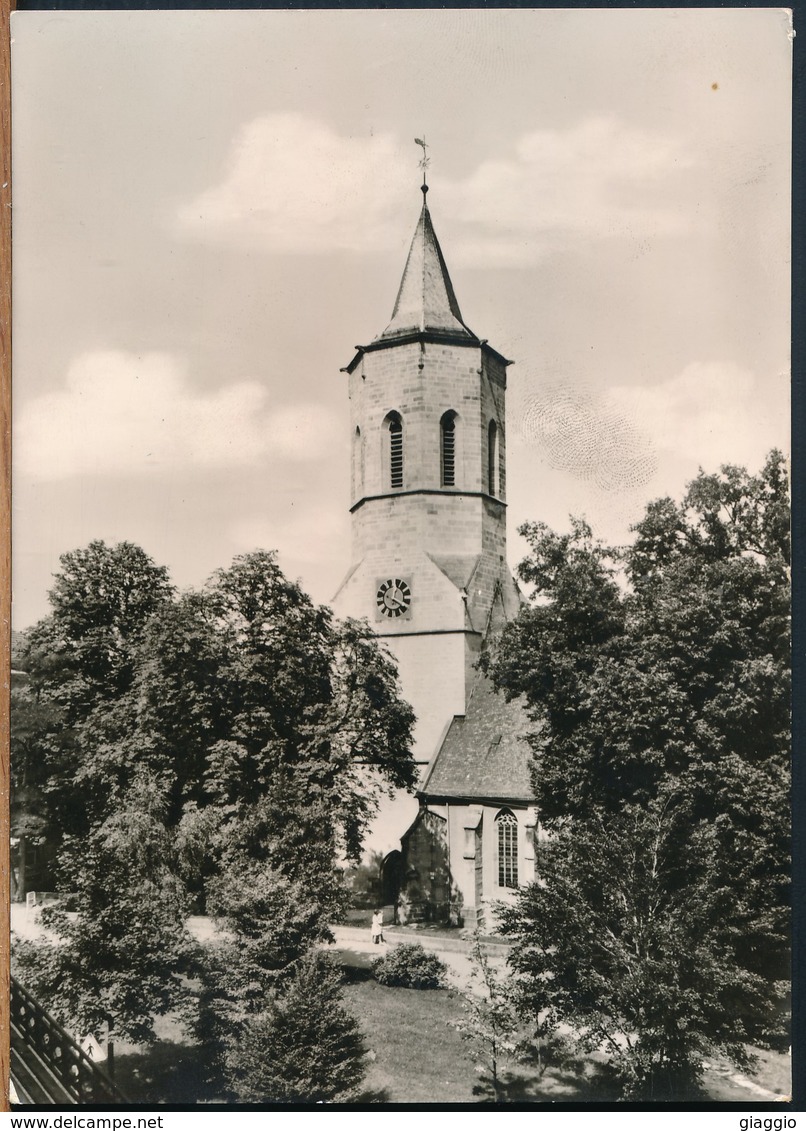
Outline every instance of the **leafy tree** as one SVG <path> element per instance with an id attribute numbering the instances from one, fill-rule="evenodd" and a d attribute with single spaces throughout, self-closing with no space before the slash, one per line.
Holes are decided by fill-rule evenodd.
<path id="1" fill-rule="evenodd" d="M 41 918 L 51 937 L 34 942 L 22 941 L 15 949 L 15 963 L 25 982 L 63 1024 L 78 1034 L 107 1031 L 135 1042 L 154 1040 L 154 1018 L 189 1005 L 190 997 L 184 975 L 194 968 L 195 945 L 186 930 L 187 900 L 182 886 L 171 869 L 171 843 L 164 824 L 164 801 L 155 785 L 141 775 L 133 784 L 122 805 L 79 844 L 68 844 L 63 859 L 68 883 L 78 909 L 74 916 L 55 908 L 45 908 Z"/>
<path id="2" fill-rule="evenodd" d="M 83 717 L 96 702 L 115 698 L 130 685 L 134 670 L 136 649 L 149 618 L 169 601 L 173 591 L 165 568 L 156 565 L 138 546 L 125 542 L 108 548 L 103 541 L 93 541 L 86 549 L 69 552 L 60 557 L 61 568 L 49 596 L 53 612 L 29 632 L 24 662 L 35 689 L 49 688 L 54 699 L 64 706 L 69 721 Z"/>
<path id="3" fill-rule="evenodd" d="M 17 674 L 11 687 L 11 710 L 14 720 L 11 739 L 10 788 L 10 828 L 12 852 L 12 901 L 24 901 L 30 885 L 28 880 L 48 879 L 50 874 L 48 865 L 58 839 L 56 830 L 58 815 L 54 810 L 49 793 L 51 767 L 59 762 L 60 744 L 66 738 L 60 724 L 62 712 L 54 705 L 33 696 L 26 682 L 21 681 Z M 34 853 L 39 859 L 31 872 L 31 858 Z"/>
<path id="4" fill-rule="evenodd" d="M 54 744 L 60 759 L 44 786 L 68 815 L 61 864 L 66 887 L 77 892 L 82 909 L 77 921 L 50 917 L 65 945 L 22 960 L 68 1015 L 91 1021 L 106 978 L 118 1032 L 153 1034 L 147 1019 L 179 1003 L 175 974 L 185 961 L 180 924 L 191 905 L 212 912 L 222 930 L 218 944 L 194 958 L 201 987 L 198 1029 L 219 1069 L 254 1017 L 264 1014 L 307 951 L 325 938 L 344 908 L 343 860 L 359 856 L 365 830 L 384 791 L 414 782 L 416 770 L 409 751 L 413 714 L 401 698 L 395 667 L 365 624 L 338 624 L 281 573 L 273 553 L 248 554 L 214 576 L 204 590 L 175 597 L 163 571 L 130 546 L 108 552 L 101 542 L 66 557 L 52 596 L 54 613 L 31 632 L 31 683 L 40 699 L 61 713 Z M 132 796 L 148 780 L 160 804 L 150 806 L 141 844 L 160 845 L 132 866 L 123 850 L 119 865 L 111 858 L 132 811 Z M 166 962 L 152 962 L 150 926 L 146 922 L 141 947 L 131 944 L 127 975 L 121 976 L 117 943 L 144 918 L 154 921 L 160 890 L 175 908 L 166 924 Z M 130 994 L 139 973 L 143 980 L 142 1016 Z M 110 946 L 101 946 L 93 916 L 112 932 Z M 70 1000 L 59 998 L 59 974 L 71 978 Z M 86 592 L 91 598 L 86 616 L 79 597 Z M 87 960 L 91 974 L 72 974 Z"/>
<path id="5" fill-rule="evenodd" d="M 468 1042 L 478 1062 L 477 1067 L 482 1073 L 486 1073 L 495 1103 L 503 1098 L 500 1071 L 502 1060 L 515 1052 L 517 1045 L 515 1038 L 519 1027 L 519 1021 L 504 976 L 495 969 L 477 931 L 473 937 L 470 953 L 471 965 L 470 983 L 463 995 L 463 1017 L 454 1023 L 462 1039 Z"/>
<path id="6" fill-rule="evenodd" d="M 290 981 L 272 998 L 264 1012 L 249 1019 L 237 1044 L 230 1047 L 227 1059 L 227 1074 L 234 1097 L 243 1102 L 344 1102 L 354 1099 L 364 1074 L 365 1045 L 359 1026 L 343 1005 L 340 973 L 324 955 L 312 952 L 298 964 Z"/>
<path id="7" fill-rule="evenodd" d="M 533 781 L 548 842 L 541 842 L 540 883 L 529 890 L 507 919 L 528 1001 L 561 1019 L 572 1019 L 584 1034 L 616 1032 L 626 1090 L 656 1094 L 696 1077 L 703 1050 L 711 1041 L 741 1060 L 741 1041 L 766 1039 L 778 1029 L 779 983 L 789 972 L 788 760 L 789 754 L 788 530 L 786 477 L 781 456 L 773 452 L 759 476 L 731 467 L 695 479 L 680 506 L 667 499 L 649 505 L 631 547 L 618 551 L 600 545 L 582 522 L 562 537 L 537 524 L 524 528 L 532 550 L 520 573 L 533 587 L 533 603 L 509 629 L 487 667 L 510 695 L 525 694 L 535 719 Z"/>
<path id="8" fill-rule="evenodd" d="M 627 806 L 617 815 L 600 815 L 600 821 L 572 821 L 542 844 L 540 856 L 540 884 L 526 890 L 519 906 L 504 913 L 504 926 L 516 941 L 509 962 L 519 978 L 520 1006 L 539 1023 L 547 1036 L 561 1023 L 573 1026 L 583 1050 L 606 1050 L 626 1098 L 668 1100 L 695 1095 L 704 1057 L 717 1045 L 744 1067 L 750 1062 L 744 1042 L 754 1036 L 754 1021 L 770 1016 L 778 997 L 776 984 L 743 964 L 733 909 L 734 894 L 713 874 L 719 859 L 713 831 L 701 826 L 692 831 L 685 803 L 671 795 L 649 806 Z"/>
<path id="9" fill-rule="evenodd" d="M 61 568 L 49 597 L 53 612 L 26 633 L 17 658 L 28 679 L 12 705 L 12 773 L 25 778 L 25 807 L 45 816 L 48 839 L 56 843 L 61 835 L 83 836 L 109 812 L 109 790 L 100 787 L 98 769 L 109 760 L 108 719 L 130 687 L 137 667 L 139 647 L 151 616 L 167 607 L 173 592 L 165 569 L 154 564 L 140 548 L 125 542 L 111 548 L 96 540 L 86 548 L 61 555 Z M 131 727 L 120 726 L 123 732 L 131 734 Z"/>
<path id="10" fill-rule="evenodd" d="M 315 607 L 299 587 L 282 576 L 273 554 L 254 554 L 213 577 L 202 602 L 225 653 L 217 670 L 223 725 L 210 728 L 199 809 L 186 806 L 180 827 L 208 838 L 202 857 L 218 864 L 204 885 L 206 904 L 230 939 L 207 956 L 199 1031 L 226 1076 L 226 1050 L 242 1040 L 244 1029 L 265 1011 L 290 970 L 314 944 L 330 938 L 329 924 L 343 915 L 347 899 L 340 862 L 346 857 L 358 858 L 364 833 L 384 789 L 413 783 L 415 769 L 409 753 L 412 712 L 400 698 L 396 671 L 365 624 L 334 624 L 329 610 Z M 219 815 L 216 825 L 205 824 L 202 814 L 211 808 Z"/>
<path id="11" fill-rule="evenodd" d="M 243 809 L 265 802 L 263 817 L 280 814 L 281 828 L 250 826 L 253 847 L 280 832 L 286 845 L 285 856 L 297 859 L 292 844 L 302 850 L 324 837 L 335 852 L 358 860 L 362 838 L 385 790 L 412 785 L 417 774 L 409 752 L 413 712 L 401 698 L 395 669 L 366 624 L 350 621 L 334 626 L 329 609 L 315 606 L 299 587 L 282 576 L 273 554 L 261 553 L 237 559 L 231 570 L 219 572 L 208 589 L 217 629 L 234 642 L 221 675 L 233 687 L 235 708 L 229 721 L 227 738 L 210 749 L 206 785 L 214 800 Z"/>

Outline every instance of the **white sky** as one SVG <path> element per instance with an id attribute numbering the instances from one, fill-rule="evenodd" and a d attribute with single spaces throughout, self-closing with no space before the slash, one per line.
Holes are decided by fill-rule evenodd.
<path id="1" fill-rule="evenodd" d="M 757 469 L 771 446 L 789 447 L 789 208 L 791 77 L 788 15 L 774 9 L 536 10 L 486 11 L 23 12 L 13 15 L 14 335 L 14 623 L 23 628 L 44 614 L 59 554 L 98 538 L 138 542 L 183 585 L 196 585 L 238 553 L 261 547 L 279 549 L 281 565 L 319 600 L 328 601 L 349 565 L 347 394 L 341 367 L 388 323 L 420 205 L 417 135 L 431 145 L 429 204 L 466 323 L 510 359 L 508 461 L 510 556 L 514 565 L 524 553 L 514 530 L 528 518 L 566 529 L 568 512 L 585 515 L 603 538 L 624 541 L 649 498 L 682 492 L 685 481 L 728 460 Z"/>

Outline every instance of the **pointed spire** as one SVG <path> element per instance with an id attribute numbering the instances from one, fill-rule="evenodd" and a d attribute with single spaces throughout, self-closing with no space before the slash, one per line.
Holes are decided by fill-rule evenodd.
<path id="1" fill-rule="evenodd" d="M 423 197 L 422 210 L 410 249 L 390 323 L 377 340 L 386 340 L 426 331 L 446 332 L 477 340 L 475 336 L 464 323 L 440 246 L 435 233 L 426 201 L 428 186 L 424 183 L 422 187 Z"/>

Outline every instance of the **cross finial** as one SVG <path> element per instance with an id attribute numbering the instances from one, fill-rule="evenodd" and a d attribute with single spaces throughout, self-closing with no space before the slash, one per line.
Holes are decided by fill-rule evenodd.
<path id="1" fill-rule="evenodd" d="M 422 191 L 424 194 L 428 192 L 427 177 L 427 170 L 430 163 L 430 159 L 427 154 L 427 145 L 425 139 L 414 138 L 415 143 L 422 147 L 423 151 L 423 156 L 418 166 L 423 169 L 423 178 Z"/>

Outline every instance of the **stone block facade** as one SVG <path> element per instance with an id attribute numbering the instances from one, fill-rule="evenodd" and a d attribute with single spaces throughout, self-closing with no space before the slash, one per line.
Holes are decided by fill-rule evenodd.
<path id="1" fill-rule="evenodd" d="M 410 829 L 401 837 L 403 862 L 401 877 L 401 888 L 396 901 L 396 916 L 399 922 L 421 922 L 444 923 L 449 920 L 451 907 L 455 900 L 452 890 L 447 824 L 443 816 L 424 809 L 418 815 Z"/>
<path id="2" fill-rule="evenodd" d="M 497 905 L 513 904 L 518 888 L 535 880 L 538 837 L 537 813 L 533 806 L 504 806 L 482 802 L 459 803 L 423 807 L 401 839 L 402 853 L 391 854 L 401 859 L 398 869 L 399 892 L 392 893 L 397 921 L 405 922 L 434 922 L 495 932 Z M 497 823 L 502 814 L 510 814 L 515 819 L 517 854 L 517 885 L 502 883 L 499 867 L 499 839 Z"/>
<path id="3" fill-rule="evenodd" d="M 489 493 L 488 466 L 489 423 L 497 422 L 497 497 L 505 501 L 505 366 L 502 359 L 482 345 L 415 341 L 376 349 L 368 348 L 348 376 L 353 446 L 352 503 L 391 491 L 385 451 L 386 438 L 384 424 L 391 413 L 399 413 L 403 426 L 404 490 L 442 489 L 440 423 L 445 413 L 456 412 L 456 453 L 455 490 Z M 363 545 L 354 545 L 354 556 L 361 556 Z"/>
<path id="4" fill-rule="evenodd" d="M 433 811 L 445 816 L 450 846 L 450 867 L 455 893 L 456 915 L 463 925 L 494 932 L 496 924 L 494 908 L 496 903 L 511 904 L 516 898 L 518 887 L 534 881 L 537 816 L 535 808 L 484 802 L 432 806 Z M 504 812 L 515 817 L 517 832 L 517 886 L 512 886 L 499 882 L 499 843 L 497 820 Z"/>
<path id="5" fill-rule="evenodd" d="M 348 376 L 353 443 L 352 566 L 332 605 L 339 616 L 367 617 L 398 660 L 404 692 L 417 713 L 416 758 L 427 763 L 453 715 L 462 713 L 480 649 L 496 600 L 507 617 L 517 608 L 517 595 L 506 566 L 504 401 L 506 380 L 505 361 L 483 344 L 434 342 L 426 339 L 366 348 L 357 358 Z M 389 619 L 378 606 L 379 587 L 390 578 L 404 581 L 412 598 L 404 614 Z M 443 486 L 441 421 L 446 413 L 453 414 L 454 470 L 452 485 Z M 401 422 L 402 484 L 391 486 L 388 422 L 392 415 Z M 490 443 L 491 422 L 497 431 L 494 447 Z M 495 454 L 495 468 L 490 472 L 490 455 Z"/>

